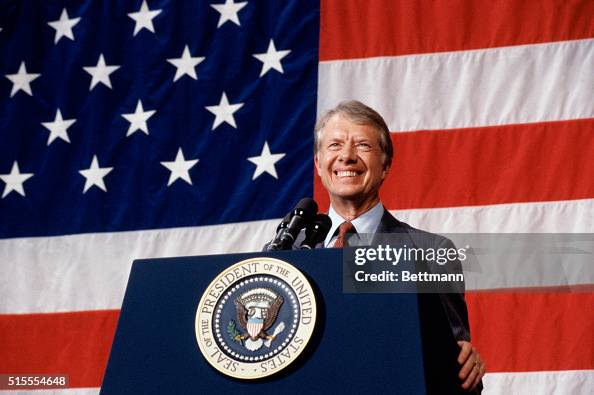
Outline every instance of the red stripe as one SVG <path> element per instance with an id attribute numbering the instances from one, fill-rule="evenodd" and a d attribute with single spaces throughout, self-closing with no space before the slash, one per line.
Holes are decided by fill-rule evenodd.
<path id="1" fill-rule="evenodd" d="M 510 372 L 594 369 L 594 293 L 575 293 L 525 292 L 515 293 L 494 291 L 492 292 L 468 293 L 466 297 L 468 305 L 474 344 L 486 362 L 488 372 Z"/>
<path id="2" fill-rule="evenodd" d="M 514 293 L 505 291 L 472 292 L 467 294 L 473 342 L 487 363 L 489 372 L 588 369 L 594 369 L 594 293 L 580 293 L 522 292 Z M 120 311 L 113 310 L 70 313 L 15 315 L 0 315 L 0 373 L 64 373 L 69 375 L 71 387 L 98 387 L 101 383 Z"/>
<path id="3" fill-rule="evenodd" d="M 348 59 L 378 56 L 387 56 L 475 49 L 578 39 L 594 37 L 594 2 L 590 0 L 569 1 L 565 0 L 543 1 L 510 0 L 502 1 L 451 0 L 423 1 L 396 0 L 322 0 L 320 26 L 320 60 Z"/>
<path id="4" fill-rule="evenodd" d="M 403 133 L 395 133 L 391 136 L 395 146 L 395 155 L 391 171 L 381 191 L 382 203 L 390 209 L 430 208 L 524 202 L 570 200 L 594 197 L 594 137 L 594 119 L 475 128 Z M 317 175 L 314 181 L 314 195 L 323 210 L 328 208 L 328 197 Z"/>
<path id="5" fill-rule="evenodd" d="M 70 387 L 97 387 L 101 385 L 119 314 L 119 310 L 91 311 L 67 313 L 12 315 L 0 315 L 0 372 L 5 373 L 68 374 L 70 378 Z"/>

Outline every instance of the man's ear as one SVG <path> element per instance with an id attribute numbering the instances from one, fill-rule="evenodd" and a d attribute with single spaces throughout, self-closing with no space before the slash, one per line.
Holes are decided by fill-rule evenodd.
<path id="1" fill-rule="evenodd" d="M 318 157 L 318 153 L 314 154 L 314 162 L 318 175 L 320 175 L 321 177 L 320 171 L 320 167 Z"/>
<path id="2" fill-rule="evenodd" d="M 389 164 L 385 164 L 384 167 L 382 174 L 382 181 L 386 178 L 388 174 L 391 167 L 391 163 L 387 163 Z"/>

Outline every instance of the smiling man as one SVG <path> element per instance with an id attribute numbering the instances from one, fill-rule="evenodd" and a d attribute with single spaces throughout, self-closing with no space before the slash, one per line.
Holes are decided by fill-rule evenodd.
<path id="1" fill-rule="evenodd" d="M 393 149 L 389 130 L 383 118 L 373 109 L 357 101 L 341 102 L 336 108 L 326 112 L 317 122 L 314 135 L 316 169 L 330 197 L 329 215 L 332 221 L 332 226 L 324 243 L 324 247 L 342 247 L 347 243 L 346 238 L 347 234 L 408 233 L 414 239 L 430 240 L 429 245 L 437 247 L 453 247 L 452 242 L 443 237 L 418 230 L 394 218 L 380 203 L 379 190 L 391 167 L 393 155 Z M 462 388 L 472 391 L 481 390 L 481 379 L 485 372 L 485 365 L 480 356 L 470 342 L 470 334 L 466 306 L 463 293 L 439 294 L 440 301 L 454 336 L 460 347 L 458 362 L 461 366 L 459 376 Z"/>

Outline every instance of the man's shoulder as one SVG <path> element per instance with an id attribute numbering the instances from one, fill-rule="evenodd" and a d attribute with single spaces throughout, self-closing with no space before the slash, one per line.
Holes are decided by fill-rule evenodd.
<path id="1" fill-rule="evenodd" d="M 406 233 L 412 240 L 415 245 L 419 247 L 428 246 L 426 247 L 448 245 L 454 244 L 447 237 L 416 228 L 395 218 L 389 211 L 385 210 L 377 233 Z"/>

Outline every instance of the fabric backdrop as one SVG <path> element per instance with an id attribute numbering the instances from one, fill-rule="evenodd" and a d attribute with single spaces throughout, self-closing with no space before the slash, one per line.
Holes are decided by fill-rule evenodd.
<path id="1" fill-rule="evenodd" d="M 377 109 L 387 119 L 396 149 L 392 171 L 381 193 L 385 204 L 400 220 L 433 232 L 594 233 L 594 4 L 591 0 L 417 1 L 398 0 L 246 1 L 19 1 L 1 0 L 0 7 L 0 178 L 0 373 L 69 373 L 71 389 L 59 393 L 95 394 L 100 386 L 132 261 L 137 258 L 228 253 L 258 250 L 272 235 L 277 223 L 301 197 L 313 195 L 324 209 L 329 201 L 313 171 L 311 131 L 317 114 L 345 99 L 358 99 Z M 487 363 L 485 394 L 535 393 L 550 394 L 590 393 L 594 385 L 594 273 L 588 272 L 574 284 L 544 282 L 536 267 L 530 285 L 519 290 L 504 281 L 488 289 L 469 289 L 467 294 L 473 341 Z"/>

